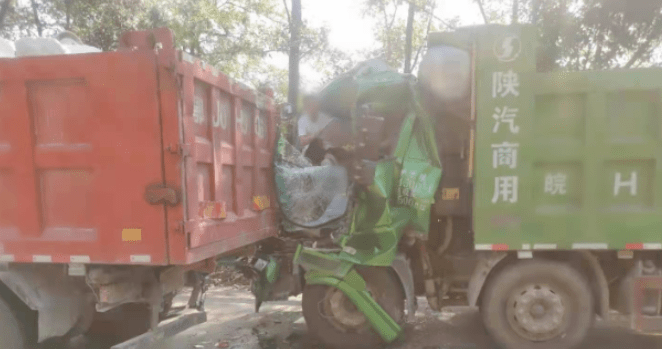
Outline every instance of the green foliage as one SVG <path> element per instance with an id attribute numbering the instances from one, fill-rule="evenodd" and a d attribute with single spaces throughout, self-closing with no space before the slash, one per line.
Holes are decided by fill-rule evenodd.
<path id="1" fill-rule="evenodd" d="M 333 48 L 326 48 L 325 54 L 316 56 L 312 63 L 314 67 L 323 75 L 322 82 L 323 84 L 329 81 L 354 67 L 360 61 L 362 54 L 353 55 L 343 51 Z"/>
<path id="2" fill-rule="evenodd" d="M 264 84 L 268 80 L 282 77 L 283 70 L 265 64 L 265 59 L 274 53 L 285 52 L 289 42 L 288 22 L 285 13 L 277 4 L 275 0 L 256 0 L 244 1 L 240 4 L 230 1 L 196 0 L 146 0 L 145 4 L 150 10 L 142 26 L 146 28 L 153 27 L 168 27 L 173 31 L 178 48 L 197 56 L 234 78 L 242 80 L 256 86 Z"/>
<path id="3" fill-rule="evenodd" d="M 116 49 L 119 38 L 122 33 L 126 31 L 139 29 L 141 17 L 144 16 L 145 7 L 141 0 L 116 0 L 112 1 L 102 0 L 90 0 L 82 1 L 70 0 L 70 22 L 69 29 L 79 35 L 84 42 L 89 43 L 104 50 L 111 50 Z M 66 6 L 65 1 L 59 1 L 60 9 L 65 12 L 65 24 L 66 22 Z"/>
<path id="4" fill-rule="evenodd" d="M 51 36 L 66 29 L 73 31 L 85 42 L 105 50 L 115 49 L 120 34 L 124 31 L 137 29 L 144 8 L 141 0 L 116 0 L 112 1 L 96 0 L 31 0 L 27 1 L 14 2 L 8 12 L 3 25 L 0 26 L 0 36 L 14 40 L 22 37 L 39 36 Z"/>
<path id="5" fill-rule="evenodd" d="M 287 71 L 268 63 L 269 59 L 275 57 L 285 58 L 289 51 L 290 39 L 290 17 L 282 2 L 275 0 L 220 1 L 210 0 L 145 0 L 150 9 L 144 27 L 155 27 L 166 26 L 173 30 L 179 48 L 199 57 L 216 66 L 231 77 L 242 80 L 256 87 L 268 85 L 275 90 L 277 99 L 282 100 L 287 93 Z M 304 18 L 301 33 L 300 49 L 302 62 L 330 62 L 325 56 L 332 53 L 328 43 L 328 29 L 323 27 L 313 27 Z"/>
<path id="6" fill-rule="evenodd" d="M 434 10 L 436 6 L 436 0 L 364 0 L 362 13 L 365 18 L 371 18 L 376 22 L 373 29 L 376 40 L 382 45 L 377 51 L 369 52 L 367 56 L 381 58 L 394 68 L 401 69 L 404 65 L 405 54 L 406 20 L 409 3 L 415 4 L 415 14 L 412 35 L 412 55 L 411 66 L 415 67 L 420 59 L 426 43 L 427 35 L 430 31 L 449 30 L 457 26 L 460 20 L 456 18 L 448 21 L 442 20 L 434 16 Z"/>
<path id="7" fill-rule="evenodd" d="M 36 36 L 52 36 L 63 30 L 68 29 L 79 35 L 85 43 L 107 50 L 115 49 L 121 32 L 132 30 L 141 30 L 159 27 L 168 27 L 174 32 L 177 48 L 197 56 L 234 78 L 256 87 L 270 86 L 274 88 L 278 98 L 282 98 L 287 92 L 287 71 L 269 63 L 273 57 L 286 59 L 289 48 L 289 15 L 281 0 L 67 0 L 13 0 L 6 13 L 4 24 L 0 24 L 0 37 L 16 40 L 21 37 Z M 328 28 L 314 27 L 304 19 L 301 34 L 301 60 L 307 62 L 329 64 L 339 53 L 330 49 L 328 43 Z M 1 6 L 8 0 L 0 0 Z"/>
<path id="8" fill-rule="evenodd" d="M 662 42 L 662 0 L 519 0 L 518 22 L 527 23 L 535 23 L 539 28 L 541 43 L 538 65 L 541 70 L 545 71 L 557 69 L 576 70 L 623 68 L 657 65 L 661 63 L 656 56 L 656 50 Z M 510 23 L 512 19 L 510 13 L 513 1 L 482 0 L 489 21 L 495 23 Z"/>

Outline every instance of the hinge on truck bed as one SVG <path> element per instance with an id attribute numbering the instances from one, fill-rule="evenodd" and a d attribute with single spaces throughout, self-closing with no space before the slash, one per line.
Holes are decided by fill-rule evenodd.
<path id="1" fill-rule="evenodd" d="M 167 151 L 173 154 L 178 155 L 184 157 L 190 156 L 190 146 L 187 144 L 171 144 L 166 147 Z"/>
<path id="2" fill-rule="evenodd" d="M 184 234 L 185 232 L 185 222 L 183 221 L 179 221 L 175 227 L 174 226 L 174 231 L 179 234 Z"/>

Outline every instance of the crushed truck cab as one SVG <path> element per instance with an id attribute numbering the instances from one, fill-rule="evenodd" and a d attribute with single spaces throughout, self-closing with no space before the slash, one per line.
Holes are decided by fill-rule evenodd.
<path id="1" fill-rule="evenodd" d="M 658 166 L 660 153 L 662 70 L 656 68 L 612 71 L 570 72 L 538 72 L 536 28 L 525 25 L 488 25 L 432 34 L 417 79 L 392 71 L 376 60 L 365 62 L 326 85 L 320 92 L 322 110 L 337 120 L 318 136 L 314 158 L 325 159 L 321 164 L 286 141 L 297 137 L 281 135 L 274 160 L 275 180 L 283 222 L 279 245 L 263 246 L 253 259 L 246 259 L 245 271 L 269 259 L 283 279 L 255 276 L 254 285 L 279 291 L 259 294 L 259 304 L 275 293 L 281 297 L 303 293 L 303 312 L 310 330 L 331 348 L 366 348 L 395 340 L 406 318 L 414 318 L 416 296 L 425 296 L 434 310 L 453 305 L 479 306 L 486 329 L 502 348 L 573 348 L 581 344 L 597 316 L 607 321 L 627 319 L 634 330 L 646 333 L 662 332 L 662 305 L 657 301 L 662 293 L 662 245 Z M 337 177 L 324 175 L 335 167 L 342 170 Z"/>

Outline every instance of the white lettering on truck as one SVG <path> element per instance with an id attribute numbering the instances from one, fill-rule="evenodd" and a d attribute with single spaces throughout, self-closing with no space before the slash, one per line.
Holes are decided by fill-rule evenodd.
<path id="1" fill-rule="evenodd" d="M 620 172 L 616 172 L 615 175 L 614 189 L 613 190 L 614 196 L 618 196 L 619 192 L 622 187 L 629 187 L 631 196 L 637 196 L 637 171 L 631 171 L 629 180 L 622 179 L 622 175 Z"/>
<path id="2" fill-rule="evenodd" d="M 518 108 L 510 108 L 506 106 L 502 108 L 496 106 L 495 111 L 492 117 L 496 120 L 495 124 L 493 128 L 493 133 L 498 133 L 501 123 L 508 124 L 510 132 L 514 134 L 519 133 L 520 128 L 515 123 L 515 119 L 517 115 Z"/>
<path id="3" fill-rule="evenodd" d="M 495 177 L 494 194 L 492 199 L 492 203 L 496 203 L 500 201 L 505 202 L 516 203 L 518 200 L 518 176 L 505 176 L 503 177 Z"/>
<path id="4" fill-rule="evenodd" d="M 565 195 L 567 191 L 566 189 L 567 183 L 567 175 L 563 173 L 557 173 L 553 174 L 551 173 L 545 174 L 544 192 L 553 196 L 558 195 Z"/>
<path id="5" fill-rule="evenodd" d="M 518 143 L 511 143 L 506 142 L 499 144 L 492 144 L 493 154 L 493 168 L 495 169 L 502 165 L 514 169 L 517 167 Z"/>
<path id="6" fill-rule="evenodd" d="M 493 98 L 501 97 L 505 97 L 511 95 L 518 97 L 519 93 L 518 89 L 520 84 L 518 74 L 512 71 L 512 69 L 506 72 L 493 72 L 493 85 L 492 92 Z"/>

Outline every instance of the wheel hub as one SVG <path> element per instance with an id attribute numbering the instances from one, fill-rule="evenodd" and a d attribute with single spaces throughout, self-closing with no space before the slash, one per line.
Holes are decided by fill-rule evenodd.
<path id="1" fill-rule="evenodd" d="M 547 285 L 536 285 L 528 286 L 513 295 L 510 299 L 508 305 L 508 319 L 512 327 L 519 335 L 532 341 L 545 341 L 553 338 L 562 333 L 567 324 L 566 306 L 562 295 L 555 291 Z"/>
<path id="2" fill-rule="evenodd" d="M 324 301 L 325 314 L 333 325 L 340 330 L 344 332 L 352 331 L 355 332 L 359 332 L 366 327 L 367 320 L 365 316 L 342 291 L 332 287 L 330 287 L 327 292 Z"/>

